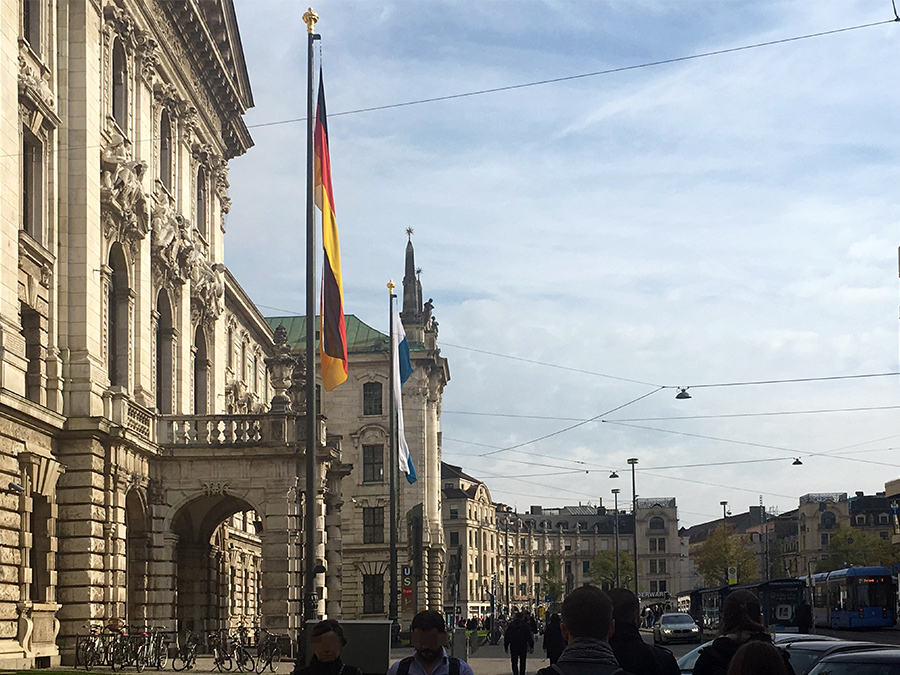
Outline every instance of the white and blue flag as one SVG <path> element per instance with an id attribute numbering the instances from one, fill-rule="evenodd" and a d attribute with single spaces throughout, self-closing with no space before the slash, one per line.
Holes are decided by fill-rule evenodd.
<path id="1" fill-rule="evenodd" d="M 399 312 L 395 310 L 392 320 L 391 336 L 393 349 L 392 377 L 397 421 L 399 453 L 399 468 L 405 473 L 407 481 L 411 484 L 418 480 L 405 436 L 402 402 L 402 386 L 411 375 L 412 369 L 409 346 L 400 317 Z"/>

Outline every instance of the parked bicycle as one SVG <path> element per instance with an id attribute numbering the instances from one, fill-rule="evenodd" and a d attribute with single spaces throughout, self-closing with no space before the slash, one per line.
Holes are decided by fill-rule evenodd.
<path id="1" fill-rule="evenodd" d="M 232 658 L 237 668 L 240 672 L 255 672 L 255 661 L 247 648 L 242 645 L 238 635 L 232 635 L 229 639 L 227 652 Z"/>
<path id="2" fill-rule="evenodd" d="M 221 672 L 230 671 L 233 665 L 231 655 L 227 647 L 223 645 L 220 637 L 218 633 L 210 633 L 207 638 L 214 661 L 214 666 Z"/>
<path id="3" fill-rule="evenodd" d="M 197 650 L 200 643 L 199 637 L 188 629 L 184 644 L 181 645 L 173 659 L 173 670 L 180 671 L 193 668 L 196 662 Z"/>
<path id="4" fill-rule="evenodd" d="M 105 646 L 102 637 L 102 626 L 96 625 L 84 625 L 88 630 L 88 636 L 78 636 L 76 643 L 76 668 L 82 666 L 88 671 L 92 670 L 95 665 L 99 665 L 105 661 Z"/>
<path id="5" fill-rule="evenodd" d="M 277 636 L 269 632 L 264 629 L 260 629 L 260 636 L 264 636 L 264 639 L 257 641 L 257 650 L 256 673 L 261 674 L 268 667 L 272 673 L 277 671 L 281 656 L 280 649 Z"/>

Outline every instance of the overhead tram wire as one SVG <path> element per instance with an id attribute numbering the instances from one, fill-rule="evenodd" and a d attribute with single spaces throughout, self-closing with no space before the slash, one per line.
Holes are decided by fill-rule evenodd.
<path id="1" fill-rule="evenodd" d="M 857 30 L 875 27 L 897 22 L 895 18 L 885 20 L 796 36 L 696 54 L 612 68 L 579 74 L 459 93 L 420 99 L 398 103 L 356 109 L 334 113 L 330 113 L 329 117 L 346 116 L 472 97 L 601 76 L 707 58 L 810 39 L 834 35 Z M 284 120 L 247 125 L 248 129 L 260 128 L 305 122 L 306 118 L 293 118 Z"/>

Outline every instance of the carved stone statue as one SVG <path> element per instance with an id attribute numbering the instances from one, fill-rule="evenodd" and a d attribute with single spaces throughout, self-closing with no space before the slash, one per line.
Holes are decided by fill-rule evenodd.
<path id="1" fill-rule="evenodd" d="M 126 140 L 120 134 L 113 134 L 109 145 L 101 151 L 101 210 L 104 232 L 107 237 L 114 236 L 135 249 L 138 242 L 146 236 L 150 229 L 147 201 L 142 182 L 147 169 L 147 163 L 141 160 L 131 160 Z"/>
<path id="2" fill-rule="evenodd" d="M 164 195 L 161 203 L 154 208 L 151 220 L 151 252 L 154 262 L 154 272 L 157 276 L 157 284 L 169 286 L 173 283 L 183 283 L 190 277 L 193 245 L 190 239 L 184 219 L 175 209 L 173 200 Z"/>
<path id="3" fill-rule="evenodd" d="M 211 263 L 194 250 L 192 256 L 191 272 L 193 308 L 200 322 L 206 322 L 218 318 L 224 310 L 225 274 L 224 275 L 225 266 L 221 263 Z"/>

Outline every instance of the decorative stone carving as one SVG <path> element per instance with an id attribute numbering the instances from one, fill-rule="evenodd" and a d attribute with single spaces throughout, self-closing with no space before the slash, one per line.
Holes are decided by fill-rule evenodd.
<path id="1" fill-rule="evenodd" d="M 154 281 L 159 286 L 170 288 L 175 284 L 184 284 L 190 276 L 194 249 L 185 220 L 174 208 L 174 201 L 163 193 L 160 197 L 162 202 L 153 209 L 151 220 L 151 254 L 153 262 Z"/>
<path id="2" fill-rule="evenodd" d="M 127 11 L 112 4 L 109 4 L 104 7 L 104 18 L 107 28 L 123 39 L 123 43 L 127 51 L 131 51 L 134 46 L 136 30 L 132 19 Z"/>
<path id="3" fill-rule="evenodd" d="M 135 35 L 135 45 L 140 61 L 141 76 L 148 84 L 152 83 L 154 74 L 159 63 L 159 45 L 146 31 L 138 31 Z"/>
<path id="4" fill-rule="evenodd" d="M 295 355 L 296 361 L 292 376 L 292 385 L 288 390 L 288 394 L 291 400 L 291 408 L 296 412 L 305 413 L 306 409 L 306 354 L 302 352 Z"/>
<path id="5" fill-rule="evenodd" d="M 222 214 L 226 214 L 230 212 L 231 202 L 227 192 L 230 185 L 228 178 L 229 169 L 226 161 L 221 158 L 214 167 L 212 172 L 215 191 L 220 203 Z M 224 218 L 223 220 L 223 232 L 224 230 Z"/>
<path id="6" fill-rule="evenodd" d="M 143 188 L 142 179 L 147 170 L 146 162 L 139 160 L 131 160 L 126 140 L 120 134 L 113 134 L 111 142 L 101 153 L 101 217 L 104 228 L 104 233 L 107 238 L 115 238 L 131 247 L 134 253 L 138 244 L 149 232 L 149 218 L 146 195 Z"/>
<path id="7" fill-rule="evenodd" d="M 225 287 L 224 272 L 225 266 L 221 263 L 212 263 L 205 258 L 200 256 L 195 247 L 192 256 L 193 260 L 190 268 L 191 282 L 191 304 L 192 318 L 196 324 L 208 325 L 220 316 L 224 310 L 224 293 Z"/>
<path id="8" fill-rule="evenodd" d="M 266 412 L 267 405 L 260 401 L 258 395 L 249 391 L 245 383 L 239 380 L 233 380 L 225 386 L 226 408 L 233 414 L 260 414 Z"/>
<path id="9" fill-rule="evenodd" d="M 227 495 L 228 491 L 229 481 L 201 481 L 202 489 L 205 495 L 208 496 Z"/>
<path id="10" fill-rule="evenodd" d="M 29 64 L 27 60 L 21 54 L 18 58 L 18 85 L 20 95 L 25 95 L 33 100 L 43 104 L 52 110 L 56 109 L 53 93 L 47 80 Z"/>
<path id="11" fill-rule="evenodd" d="M 288 343 L 287 329 L 280 323 L 274 332 L 274 341 L 276 348 L 276 355 L 264 360 L 270 374 L 270 383 L 275 392 L 271 402 L 271 408 L 273 412 L 285 412 L 290 405 L 290 398 L 286 395 L 293 382 L 292 378 L 298 359 L 290 353 L 292 348 Z"/>

